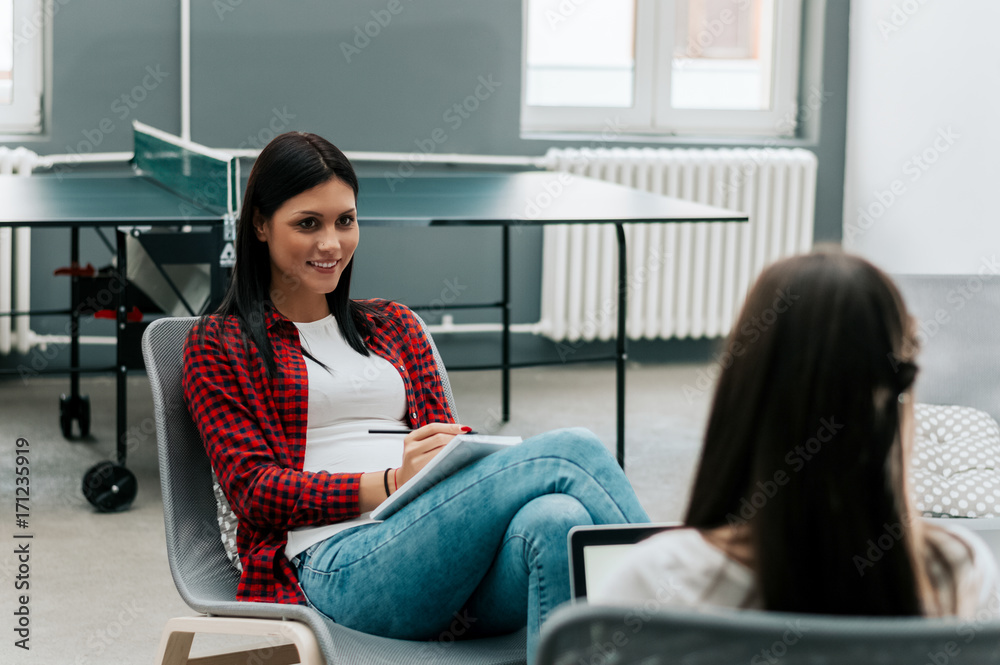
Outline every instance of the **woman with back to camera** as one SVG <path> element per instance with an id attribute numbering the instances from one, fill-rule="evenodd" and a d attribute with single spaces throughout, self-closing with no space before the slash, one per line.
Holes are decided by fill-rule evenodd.
<path id="1" fill-rule="evenodd" d="M 592 598 L 595 602 L 626 603 L 653 600 L 667 606 L 718 606 L 843 615 L 974 615 L 982 609 L 997 614 L 998 573 L 993 554 L 977 536 L 960 527 L 943 528 L 921 520 L 914 507 L 906 477 L 914 434 L 912 386 L 917 372 L 915 329 L 898 290 L 886 275 L 866 261 L 831 248 L 777 262 L 761 273 L 726 344 L 732 363 L 720 373 L 684 528 L 659 534 L 638 545 Z"/>
<path id="2" fill-rule="evenodd" d="M 329 142 L 313 134 L 286 133 L 273 140 L 260 154 L 250 175 L 237 228 L 235 269 L 229 291 L 218 311 L 198 322 L 185 344 L 184 396 L 226 496 L 239 520 L 238 547 L 242 571 L 236 598 L 246 601 L 309 603 L 338 623 L 368 633 L 403 639 L 431 639 L 449 628 L 458 613 L 472 618 L 471 634 L 500 634 L 527 626 L 530 660 L 540 624 L 550 611 L 569 597 L 566 533 L 573 525 L 648 521 L 622 470 L 599 441 L 584 429 L 556 430 L 494 454 L 440 482 L 382 523 L 366 515 L 431 460 L 455 435 L 470 430 L 454 422 L 428 339 L 410 309 L 386 300 L 351 301 L 348 292 L 359 231 L 357 203 L 358 181 L 346 156 Z M 369 429 L 413 428 L 407 436 L 369 434 Z"/>

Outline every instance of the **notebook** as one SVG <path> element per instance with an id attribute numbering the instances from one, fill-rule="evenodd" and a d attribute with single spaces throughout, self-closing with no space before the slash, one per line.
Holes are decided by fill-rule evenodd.
<path id="1" fill-rule="evenodd" d="M 463 468 L 489 455 L 522 442 L 521 436 L 458 435 L 453 438 L 431 461 L 371 512 L 371 518 L 377 520 L 385 520 L 432 486 Z"/>

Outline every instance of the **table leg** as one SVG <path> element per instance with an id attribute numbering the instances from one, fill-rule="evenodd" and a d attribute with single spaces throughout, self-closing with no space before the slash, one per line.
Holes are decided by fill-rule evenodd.
<path id="1" fill-rule="evenodd" d="M 222 302 L 228 285 L 228 268 L 224 268 L 220 263 L 220 258 L 225 248 L 226 241 L 224 235 L 224 228 L 220 225 L 213 225 L 210 231 L 213 244 L 215 248 L 210 266 L 210 293 L 207 310 L 209 312 L 214 312 Z"/>
<path id="2" fill-rule="evenodd" d="M 61 431 L 66 439 L 73 438 L 73 420 L 78 422 L 81 439 L 88 437 L 90 430 L 90 411 L 89 398 L 80 394 L 80 281 L 80 276 L 72 269 L 70 277 L 70 360 L 70 395 L 61 394 L 59 401 L 59 419 Z M 71 267 L 76 268 L 79 264 L 79 227 L 73 226 L 71 230 Z"/>
<path id="3" fill-rule="evenodd" d="M 70 398 L 75 405 L 80 400 L 80 374 L 78 370 L 80 363 L 79 327 L 80 323 L 79 281 L 80 277 L 72 273 L 71 278 L 70 348 L 70 364 L 71 368 L 70 375 Z M 71 229 L 71 259 L 70 266 L 75 267 L 79 265 L 79 227 L 74 225 Z"/>
<path id="4" fill-rule="evenodd" d="M 127 269 L 126 232 L 116 228 L 117 256 L 117 266 L 119 282 L 119 289 L 117 294 L 116 363 L 117 394 L 116 398 L 117 410 L 117 445 L 116 449 L 118 465 L 126 465 L 127 451 L 126 429 L 127 425 L 127 401 L 126 397 L 127 387 L 126 335 L 127 317 Z"/>
<path id="5" fill-rule="evenodd" d="M 502 422 L 508 422 L 510 411 L 510 322 L 511 307 L 510 300 L 510 228 L 507 224 L 502 229 L 502 259 L 503 263 L 502 292 L 502 318 L 503 322 L 502 341 Z"/>
<path id="6" fill-rule="evenodd" d="M 617 435 L 617 459 L 622 469 L 625 469 L 625 377 L 627 353 L 627 338 L 626 323 L 628 288 L 627 277 L 627 251 L 623 223 L 615 223 L 618 246 L 618 311 L 616 349 L 616 401 Z"/>

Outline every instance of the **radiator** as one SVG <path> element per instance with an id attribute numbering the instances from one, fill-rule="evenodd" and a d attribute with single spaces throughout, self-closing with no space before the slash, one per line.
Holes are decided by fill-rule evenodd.
<path id="1" fill-rule="evenodd" d="M 812 246 L 817 163 L 814 153 L 801 149 L 551 149 L 543 160 L 546 168 L 605 180 L 673 197 L 748 212 L 750 223 L 625 224 L 628 259 L 627 335 L 631 339 L 657 339 L 718 337 L 727 335 L 752 282 L 764 267 L 778 258 L 808 250 Z M 544 231 L 541 318 L 537 331 L 555 341 L 606 340 L 614 337 L 617 319 L 616 306 L 617 254 L 614 228 L 610 225 L 548 225 Z"/>
<path id="2" fill-rule="evenodd" d="M 0 356 L 10 353 L 12 346 L 12 330 L 16 328 L 17 351 L 21 353 L 28 353 L 30 340 L 29 327 L 30 319 L 26 316 L 13 318 L 6 315 L 13 311 L 27 311 L 30 307 L 30 271 L 31 231 L 27 228 L 0 227 Z M 38 158 L 36 154 L 22 147 L 14 149 L 0 147 L 0 175 L 18 174 L 29 177 Z"/>

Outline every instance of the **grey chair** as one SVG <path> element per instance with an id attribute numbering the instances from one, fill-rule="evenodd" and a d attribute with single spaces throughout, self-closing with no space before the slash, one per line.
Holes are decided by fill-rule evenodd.
<path id="1" fill-rule="evenodd" d="M 992 274 L 974 275 L 894 275 L 893 279 L 899 287 L 909 310 L 919 322 L 922 347 L 918 361 L 920 371 L 915 388 L 917 402 L 968 406 L 984 411 L 1000 422 L 1000 301 L 1000 275 Z"/>
<path id="2" fill-rule="evenodd" d="M 644 607 L 605 607 L 580 604 L 559 608 L 542 627 L 537 665 L 575 665 L 583 663 L 662 665 L 767 665 L 865 665 L 920 665 L 927 663 L 955 665 L 979 665 L 1000 662 L 1000 623 L 920 618 L 879 618 L 841 617 L 731 610 L 706 613 Z"/>
<path id="3" fill-rule="evenodd" d="M 915 399 L 922 403 L 968 406 L 984 411 L 1000 422 L 1000 275 L 985 270 L 985 274 L 953 275 L 893 275 L 910 312 L 918 321 L 921 349 L 918 360 L 920 370 L 915 387 Z M 1000 518 L 963 519 L 960 525 L 975 530 L 990 546 L 1000 559 Z"/>
<path id="4" fill-rule="evenodd" d="M 337 625 L 310 607 L 284 604 L 239 602 L 234 599 L 239 575 L 225 555 L 216 518 L 217 503 L 213 494 L 210 465 L 199 434 L 184 404 L 181 384 L 183 343 L 196 317 L 160 319 L 150 324 L 143 336 L 142 349 L 153 394 L 168 557 L 173 580 L 184 602 L 201 615 L 171 619 L 163 630 L 157 662 L 172 665 L 187 663 L 195 633 L 255 635 L 267 642 L 260 647 L 195 661 L 201 665 L 242 662 L 326 664 L 396 665 L 403 663 L 425 663 L 502 665 L 525 663 L 525 630 L 505 636 L 459 641 L 452 635 L 442 635 L 439 640 L 424 642 L 397 640 L 368 635 Z M 435 347 L 435 354 L 448 397 L 453 402 L 446 372 Z"/>

